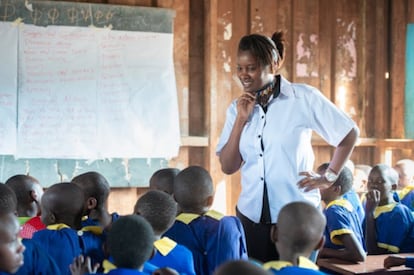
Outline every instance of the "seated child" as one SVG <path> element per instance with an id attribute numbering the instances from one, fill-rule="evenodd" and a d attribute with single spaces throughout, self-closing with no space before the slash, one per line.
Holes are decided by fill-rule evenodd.
<path id="1" fill-rule="evenodd" d="M 336 181 L 328 188 L 320 190 L 322 200 L 325 204 L 324 214 L 327 220 L 325 230 L 325 242 L 324 246 L 319 253 L 319 258 L 337 258 L 347 260 L 353 262 L 357 262 L 364 261 L 366 257 L 364 236 L 363 235 L 362 224 L 354 208 L 350 202 L 343 197 L 352 187 L 353 176 L 351 170 L 345 166 L 340 173 Z M 325 163 L 318 167 L 317 172 L 323 176 L 330 163 Z"/>
<path id="2" fill-rule="evenodd" d="M 0 274 L 13 274 L 22 266 L 24 262 L 24 258 L 23 253 L 25 249 L 21 242 L 20 238 L 18 237 L 20 228 L 17 218 L 15 214 L 11 212 L 1 212 L 0 215 Z"/>
<path id="3" fill-rule="evenodd" d="M 214 271 L 213 275 L 227 275 L 232 274 L 255 275 L 271 275 L 272 273 L 266 270 L 262 267 L 259 265 L 251 261 L 247 260 L 231 260 L 222 264 Z"/>
<path id="4" fill-rule="evenodd" d="M 408 207 L 412 211 L 414 211 L 414 161 L 410 159 L 402 159 L 395 163 L 394 169 L 398 172 L 399 176 L 397 191 L 398 197 L 400 202 Z"/>
<path id="5" fill-rule="evenodd" d="M 355 171 L 355 166 L 352 161 L 348 160 L 345 166 L 346 167 L 351 171 L 352 177 L 351 187 L 348 191 L 343 194 L 343 198 L 349 201 L 357 214 L 360 222 L 360 224 L 362 224 L 365 217 L 365 211 L 363 205 L 362 205 L 360 197 L 355 188 L 353 174 Z"/>
<path id="6" fill-rule="evenodd" d="M 91 257 L 94 263 L 100 263 L 104 259 L 102 244 L 102 239 L 90 232 L 77 231 L 81 228 L 81 221 L 84 208 L 84 196 L 83 192 L 77 185 L 68 183 L 57 183 L 46 189 L 41 201 L 42 214 L 41 215 L 43 223 L 47 226 L 47 229 L 37 231 L 33 236 L 32 240 L 35 241 L 53 257 L 62 274 L 70 274 L 69 266 L 72 262 L 74 258 L 81 254 L 86 255 Z"/>
<path id="7" fill-rule="evenodd" d="M 154 236 L 153 231 L 149 223 L 143 218 L 137 215 L 125 215 L 114 221 L 108 233 L 107 243 L 109 252 L 117 268 L 109 271 L 108 275 L 117 275 L 126 274 L 131 275 L 148 274 L 141 271 L 145 262 L 150 258 L 153 252 L 153 248 Z M 89 263 L 84 259 L 88 258 L 81 256 L 76 258 L 70 266 L 72 275 L 78 275 L 93 272 Z"/>
<path id="8" fill-rule="evenodd" d="M 364 196 L 367 191 L 367 185 L 368 177 L 369 173 L 372 168 L 370 165 L 364 164 L 356 164 L 355 167 L 353 175 L 354 177 L 354 185 L 357 192 L 362 202 L 362 197 Z"/>
<path id="9" fill-rule="evenodd" d="M 6 185 L 7 185 L 15 192 L 17 199 L 17 213 L 20 224 L 22 228 L 19 235 L 23 238 L 31 238 L 34 232 L 45 228 L 45 225 L 41 222 L 40 215 L 41 211 L 40 206 L 40 201 L 42 196 L 44 192 L 42 187 L 37 179 L 31 176 L 19 174 L 11 177 L 6 181 Z"/>
<path id="10" fill-rule="evenodd" d="M 371 169 L 368 180 L 365 209 L 366 217 L 364 226 L 365 232 L 366 245 L 368 250 L 368 254 L 376 254 L 399 253 L 414 252 L 414 219 L 411 210 L 406 206 L 395 201 L 393 195 L 397 187 L 398 179 L 398 173 L 392 168 L 385 164 L 377 164 Z"/>
<path id="11" fill-rule="evenodd" d="M 326 223 L 326 219 L 322 213 L 310 203 L 297 201 L 289 203 L 282 208 L 279 214 L 276 225 L 273 225 L 271 231 L 271 238 L 275 245 L 279 254 L 279 260 L 267 262 L 263 265 L 265 269 L 270 271 L 274 274 L 323 274 L 315 264 L 308 259 L 313 251 L 322 248 L 324 241 L 324 231 Z"/>
<path id="12" fill-rule="evenodd" d="M 102 233 L 103 230 L 109 226 L 113 221 L 117 219 L 119 215 L 116 213 L 109 213 L 107 207 L 107 202 L 110 191 L 110 186 L 106 179 L 102 174 L 93 171 L 87 172 L 74 177 L 71 182 L 77 185 L 83 190 L 85 195 L 86 213 L 84 213 L 86 216 L 82 223 L 83 229 L 92 231 L 96 234 Z"/>
<path id="13" fill-rule="evenodd" d="M 17 199 L 17 214 L 19 219 L 26 218 L 27 221 L 31 217 L 40 215 L 40 201 L 43 194 L 43 189 L 37 179 L 33 177 L 19 174 L 20 175 L 15 175 L 9 178 L 5 183 L 7 185 L 15 192 Z"/>
<path id="14" fill-rule="evenodd" d="M 176 203 L 172 196 L 162 191 L 156 190 L 150 190 L 141 196 L 136 203 L 134 209 L 134 213 L 143 217 L 152 225 L 156 240 L 154 243 L 155 251 L 155 255 L 148 262 L 160 268 L 168 267 L 172 268 L 182 274 L 195 274 L 193 256 L 190 250 L 184 246 L 177 243 L 167 237 L 161 237 L 173 224 L 175 219 L 177 210 Z"/>
<path id="15" fill-rule="evenodd" d="M 212 204 L 214 195 L 214 189 L 212 179 L 209 173 L 203 168 L 199 166 L 191 166 L 179 172 L 174 181 L 174 187 L 173 194 L 182 213 L 177 216 L 174 225 L 163 235 L 172 239 L 178 243 L 184 245 L 192 251 L 193 255 L 196 274 L 201 275 L 212 274 L 215 269 L 221 264 L 229 260 L 247 259 L 246 241 L 243 228 L 239 219 L 233 216 L 226 216 L 215 211 L 209 210 Z"/>
<path id="16" fill-rule="evenodd" d="M 164 168 L 158 170 L 153 173 L 149 181 L 149 186 L 150 190 L 160 190 L 165 192 L 168 194 L 172 195 L 173 193 L 173 185 L 175 176 L 181 171 L 177 168 Z"/>
<path id="17" fill-rule="evenodd" d="M 15 192 L 8 186 L 6 184 L 0 183 L 0 213 L 10 213 L 17 214 L 17 198 Z"/>
<path id="18" fill-rule="evenodd" d="M 42 248 L 35 244 L 32 240 L 28 239 L 23 239 L 22 243 L 25 248 L 23 253 L 24 263 L 16 272 L 13 272 L 14 275 L 40 274 L 47 275 L 47 274 L 54 275 L 59 275 L 60 272 L 56 265 L 54 261 Z M 6 214 L 11 214 L 15 215 L 17 207 L 17 201 L 16 196 L 12 189 L 8 186 L 4 184 L 0 183 L 0 215 Z M 13 264 L 13 260 L 8 259 L 8 256 L 2 255 L 1 251 L 7 252 L 0 247 L 0 263 L 3 258 L 10 261 L 10 264 Z M 6 226 L 1 225 L 0 229 L 4 227 L 6 230 Z M 10 274 L 4 272 L 0 272 L 0 274 Z M 1 233 L 0 234 L 0 241 L 2 240 Z"/>

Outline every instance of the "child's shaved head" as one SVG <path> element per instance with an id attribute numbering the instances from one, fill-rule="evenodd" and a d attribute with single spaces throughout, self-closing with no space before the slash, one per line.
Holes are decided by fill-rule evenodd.
<path id="1" fill-rule="evenodd" d="M 293 202 L 284 206 L 280 211 L 277 222 L 277 243 L 278 251 L 283 251 L 289 248 L 299 254 L 304 254 L 311 253 L 318 245 L 323 237 L 323 233 L 326 225 L 326 220 L 322 212 L 310 203 L 304 202 Z"/>
<path id="2" fill-rule="evenodd" d="M 174 181 L 174 196 L 181 210 L 185 212 L 194 212 L 190 210 L 199 209 L 204 207 L 209 206 L 207 202 L 214 194 L 214 189 L 212 179 L 208 171 L 202 167 L 198 166 L 189 166 L 181 171 L 176 177 Z"/>

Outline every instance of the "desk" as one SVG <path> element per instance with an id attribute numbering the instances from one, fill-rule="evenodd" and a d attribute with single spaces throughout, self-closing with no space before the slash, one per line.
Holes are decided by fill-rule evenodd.
<path id="1" fill-rule="evenodd" d="M 392 267 L 391 269 L 387 269 L 383 268 L 383 264 L 384 260 L 388 255 L 368 255 L 365 261 L 357 264 L 351 263 L 343 260 L 337 259 L 318 259 L 317 263 L 321 270 L 328 273 L 341 274 L 414 274 L 414 269 L 408 268 L 404 266 Z M 404 256 L 414 256 L 413 254 L 398 254 Z"/>

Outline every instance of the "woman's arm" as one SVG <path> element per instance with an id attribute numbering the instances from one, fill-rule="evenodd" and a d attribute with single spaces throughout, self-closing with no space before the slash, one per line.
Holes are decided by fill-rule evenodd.
<path id="1" fill-rule="evenodd" d="M 252 94 L 248 93 L 244 93 L 238 98 L 237 103 L 237 115 L 229 138 L 226 144 L 222 149 L 219 155 L 219 160 L 221 165 L 222 171 L 226 174 L 232 174 L 238 171 L 243 161 L 239 150 L 239 146 L 241 134 L 246 123 L 254 107 L 256 98 Z"/>
<path id="2" fill-rule="evenodd" d="M 340 143 L 336 148 L 333 155 L 332 159 L 328 168 L 337 174 L 340 172 L 353 151 L 359 135 L 359 128 L 355 127 L 351 129 L 351 130 Z"/>
<path id="3" fill-rule="evenodd" d="M 355 125 L 350 131 L 344 138 L 336 148 L 333 155 L 332 159 L 328 168 L 334 172 L 338 175 L 344 166 L 346 162 L 349 158 L 355 146 L 357 139 L 359 135 L 359 130 Z M 326 180 L 324 176 L 321 176 L 316 173 L 312 171 L 303 171 L 298 174 L 306 177 L 297 183 L 300 188 L 305 188 L 305 191 L 307 191 L 318 188 L 326 188 L 330 187 L 333 183 Z"/>

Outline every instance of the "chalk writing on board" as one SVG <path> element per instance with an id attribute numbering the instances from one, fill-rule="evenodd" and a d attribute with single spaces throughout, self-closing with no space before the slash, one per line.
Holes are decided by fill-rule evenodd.
<path id="1" fill-rule="evenodd" d="M 55 25 L 78 26 L 82 26 L 109 27 L 116 30 L 147 31 L 165 33 L 172 33 L 172 23 L 174 12 L 167 9 L 143 7 L 136 7 L 115 5 L 80 3 L 52 1 L 30 1 L 31 9 L 27 8 L 24 0 L 2 0 L 0 3 L 0 21 L 14 21 L 20 17 L 25 24 L 30 24 L 42 26 Z"/>

